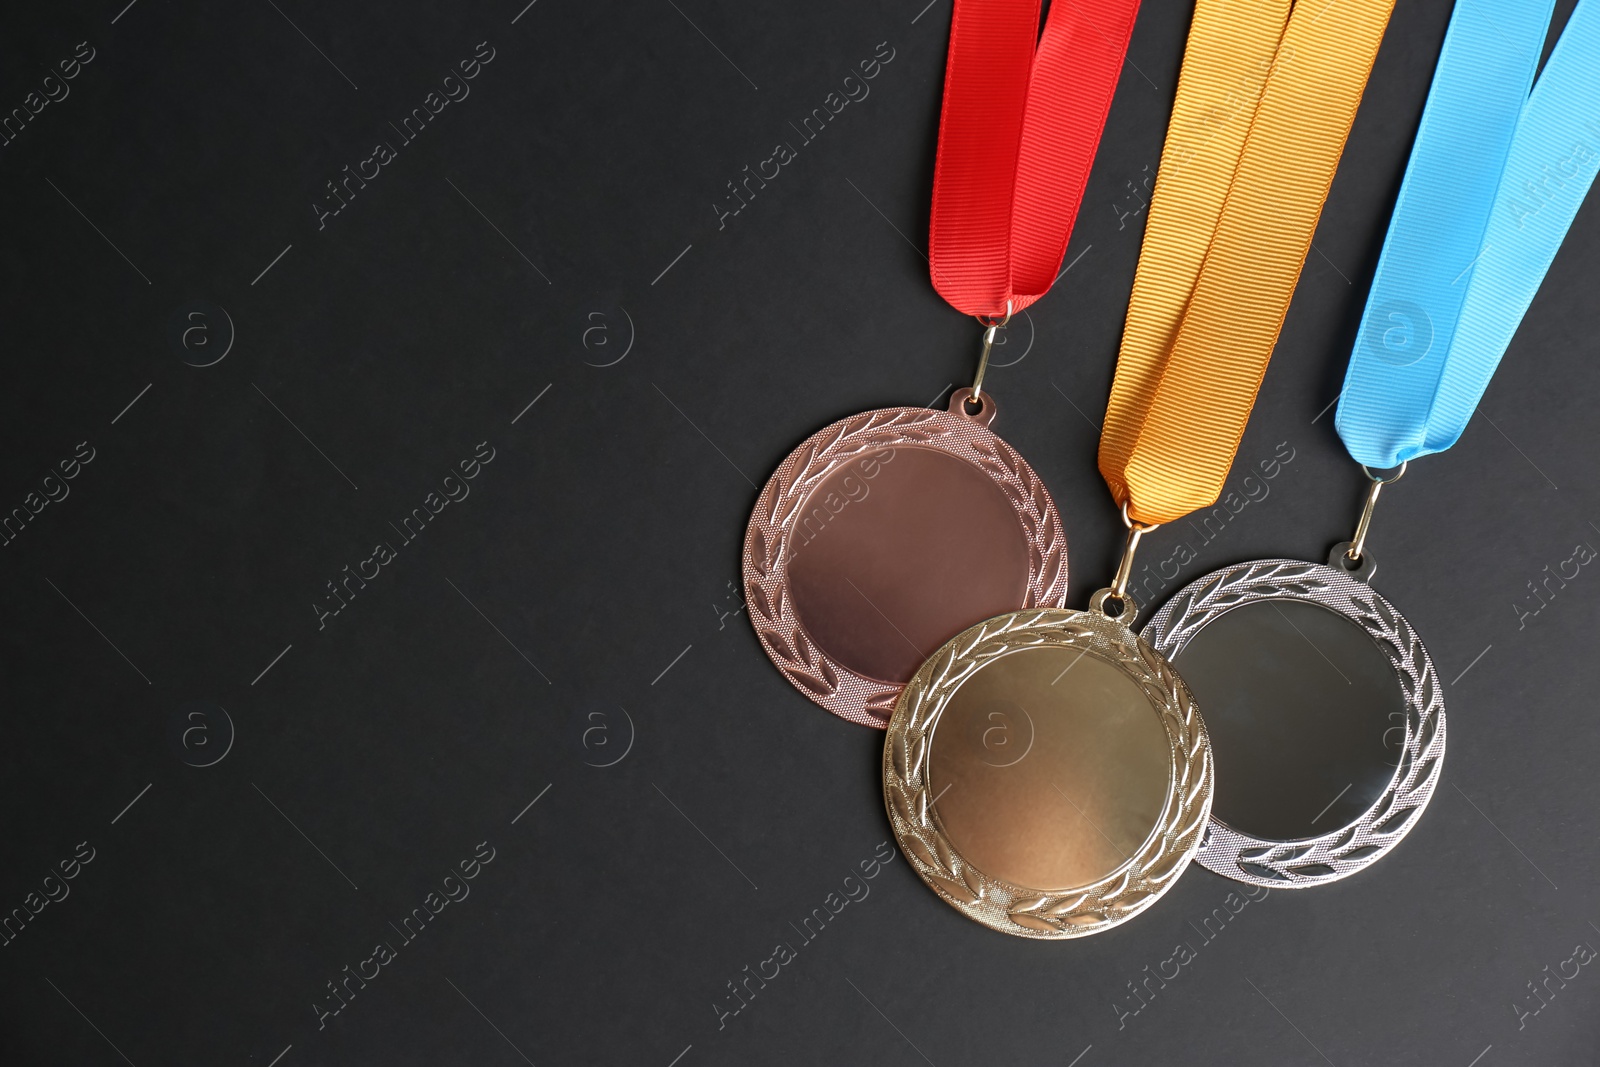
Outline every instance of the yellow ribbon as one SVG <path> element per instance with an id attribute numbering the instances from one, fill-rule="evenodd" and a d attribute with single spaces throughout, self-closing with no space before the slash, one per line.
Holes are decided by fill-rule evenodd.
<path id="1" fill-rule="evenodd" d="M 1101 442 L 1098 465 L 1114 496 L 1135 521 L 1151 524 L 1171 521 L 1218 500 L 1276 341 L 1394 2 L 1388 0 L 1198 0 L 1152 201 Z"/>

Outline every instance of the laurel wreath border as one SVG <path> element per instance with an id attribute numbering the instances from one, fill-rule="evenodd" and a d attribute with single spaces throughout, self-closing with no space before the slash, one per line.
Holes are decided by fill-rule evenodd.
<path id="1" fill-rule="evenodd" d="M 1097 613 L 1054 609 L 1036 609 L 1000 616 L 970 628 L 942 647 L 906 685 L 887 731 L 883 761 L 885 806 L 899 845 L 921 878 L 942 898 L 970 918 L 1002 932 L 1038 940 L 1089 936 L 1126 921 L 1154 903 L 1177 879 L 1197 850 L 1209 815 L 1215 777 L 1206 729 L 1188 692 L 1167 661 L 1125 627 Z M 965 859 L 946 834 L 933 807 L 927 771 L 932 738 L 945 707 L 964 681 L 990 662 L 1019 650 L 1042 647 L 1075 648 L 1117 667 L 1138 684 L 1162 722 L 1169 740 L 1171 788 L 1155 829 L 1139 851 L 1102 880 L 1064 892 L 1038 890 L 989 877 Z"/>
<path id="2" fill-rule="evenodd" d="M 1416 824 L 1435 790 L 1442 770 L 1446 732 L 1444 700 L 1431 658 L 1413 628 L 1387 600 L 1364 583 L 1332 567 L 1304 561 L 1273 559 L 1236 565 L 1203 576 L 1179 591 L 1149 622 L 1141 633 L 1155 649 L 1174 661 L 1200 629 L 1229 609 L 1264 600 L 1300 600 L 1330 608 L 1361 626 L 1389 660 L 1396 673 L 1407 709 L 1402 756 L 1387 787 L 1373 805 L 1354 821 L 1318 837 L 1285 841 L 1260 838 L 1238 831 L 1212 815 L 1196 860 L 1211 871 L 1241 882 L 1274 888 L 1303 888 L 1338 880 L 1364 869 L 1392 850 Z"/>
<path id="3" fill-rule="evenodd" d="M 1029 579 L 1023 608 L 1064 603 L 1067 591 L 1067 558 L 1065 536 L 1059 514 L 1042 481 L 1016 450 L 979 422 L 937 409 L 900 407 L 872 410 L 831 424 L 809 437 L 780 464 L 759 494 L 747 528 L 743 556 L 744 585 L 751 623 L 768 656 L 791 683 L 807 698 L 846 720 L 884 729 L 902 688 L 861 675 L 837 661 L 813 641 L 796 615 L 787 587 L 787 565 L 796 524 L 812 491 L 842 466 L 870 452 L 902 445 L 936 449 L 973 464 L 996 482 L 1012 503 L 1029 544 Z"/>

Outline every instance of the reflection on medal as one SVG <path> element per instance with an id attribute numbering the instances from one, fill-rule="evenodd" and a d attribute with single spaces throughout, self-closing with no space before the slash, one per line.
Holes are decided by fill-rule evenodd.
<path id="1" fill-rule="evenodd" d="M 1045 609 L 1005 614 L 964 631 L 924 664 L 904 690 L 889 726 L 883 764 L 886 808 L 902 849 L 926 884 L 965 915 L 1001 932 L 1047 940 L 1084 936 L 1110 928 L 1140 913 L 1171 886 L 1195 852 L 1211 805 L 1212 769 L 1207 734 L 1186 688 L 1161 656 L 1098 606 L 1088 611 Z"/>
<path id="2" fill-rule="evenodd" d="M 928 655 L 974 621 L 1020 608 L 1060 604 L 1068 589 L 1065 539 L 1056 507 L 1036 474 L 1012 448 L 987 428 L 997 411 L 992 394 L 983 393 L 976 414 L 967 413 L 971 390 L 959 389 L 946 412 L 919 408 L 881 408 L 832 424 L 808 439 L 779 466 L 759 496 L 747 530 L 743 567 L 750 618 L 769 657 L 805 696 L 845 719 L 882 728 L 903 686 Z"/>
<path id="3" fill-rule="evenodd" d="M 1176 665 L 1205 709 L 1219 765 L 1219 789 L 1197 860 L 1206 868 L 1235 880 L 1271 887 L 1300 888 L 1337 880 L 1363 869 L 1389 852 L 1417 822 L 1437 786 L 1445 748 L 1445 706 L 1431 659 L 1410 624 L 1369 585 L 1377 564 L 1363 542 L 1382 481 L 1374 480 L 1355 540 L 1334 547 L 1327 566 L 1281 559 L 1235 565 L 1202 577 L 1180 590 L 1145 627 L 1141 636 Z"/>

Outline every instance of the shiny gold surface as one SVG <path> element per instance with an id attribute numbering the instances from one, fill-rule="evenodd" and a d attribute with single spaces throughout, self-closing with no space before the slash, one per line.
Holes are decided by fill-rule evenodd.
<path id="1" fill-rule="evenodd" d="M 1161 816 L 1171 784 L 1171 747 L 1158 711 L 1136 683 L 1117 667 L 1077 647 L 1046 647 L 1020 650 L 993 660 L 968 677 L 950 696 L 932 738 L 929 769 L 934 811 L 953 848 L 988 876 L 1035 889 L 1062 891 L 1096 882 L 1127 862 L 1147 840 Z"/>
<path id="2" fill-rule="evenodd" d="M 1033 609 L 992 617 L 949 640 L 921 666 L 901 693 L 887 729 L 882 767 L 886 813 L 909 864 L 938 896 L 964 915 L 997 931 L 1026 938 L 1060 939 L 1090 936 L 1133 919 L 1170 889 L 1200 847 L 1215 787 L 1209 742 L 1198 709 L 1170 663 L 1120 621 L 1092 605 L 1090 610 Z M 1095 594 L 1090 605 L 1103 604 L 1110 589 Z"/>

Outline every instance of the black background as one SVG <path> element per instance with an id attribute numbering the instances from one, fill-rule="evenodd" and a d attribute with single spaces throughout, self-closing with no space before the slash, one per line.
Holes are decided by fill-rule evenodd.
<path id="1" fill-rule="evenodd" d="M 1198 868 L 1137 922 L 1082 942 L 1036 943 L 995 935 L 941 904 L 898 857 L 742 1011 L 719 1022 L 716 1004 L 888 837 L 878 780 L 879 736 L 812 707 L 770 666 L 738 607 L 738 554 L 756 486 L 796 442 L 830 420 L 874 406 L 929 403 L 971 375 L 977 330 L 932 292 L 923 259 L 949 0 L 755 5 L 713 0 L 357 5 L 110 1 L 9 11 L 0 56 L 0 110 L 17 106 L 83 40 L 96 56 L 0 155 L 4 205 L 0 509 L 10 512 L 85 440 L 96 457 L 0 554 L 4 604 L 1 912 L 9 914 L 84 840 L 96 857 L 0 951 L 0 1060 L 8 1064 L 737 1064 L 1570 1064 L 1595 1062 L 1600 975 L 1586 967 L 1534 1016 L 1527 984 L 1600 938 L 1593 704 L 1599 578 L 1586 569 L 1537 612 L 1527 584 L 1600 537 L 1595 473 L 1600 210 L 1583 211 L 1463 440 L 1384 494 L 1373 536 L 1381 589 L 1423 633 L 1448 689 L 1451 743 L 1440 791 L 1417 830 L 1382 865 L 1340 884 L 1251 903 L 1209 942 L 1196 927 L 1236 887 Z M 1336 439 L 1329 415 L 1451 5 L 1426 0 L 1397 7 L 1239 461 L 1291 446 L 1295 459 L 1182 575 L 1264 555 L 1319 559 L 1350 531 L 1365 482 Z M 1149 0 L 1141 15 L 1061 282 L 1031 313 L 1032 349 L 991 377 L 1003 432 L 1052 487 L 1071 536 L 1074 605 L 1110 575 L 1122 531 L 1094 465 L 1097 433 L 1143 227 L 1137 188 L 1157 164 L 1191 8 L 1180 0 Z M 870 89 L 721 229 L 714 204 L 882 41 L 893 53 Z M 495 55 L 453 104 L 321 230 L 313 205 L 482 41 Z M 318 1021 L 326 990 L 485 840 L 496 857 L 340 1014 Z M 322 629 L 314 603 L 485 440 L 496 458 Z M 1198 956 L 1136 1015 L 1126 987 L 1188 940 Z M 175 741 L 190 700 L 225 707 L 237 733 L 222 760 L 219 716 L 187 748 Z M 171 324 L 196 299 L 212 306 L 186 350 Z"/>

